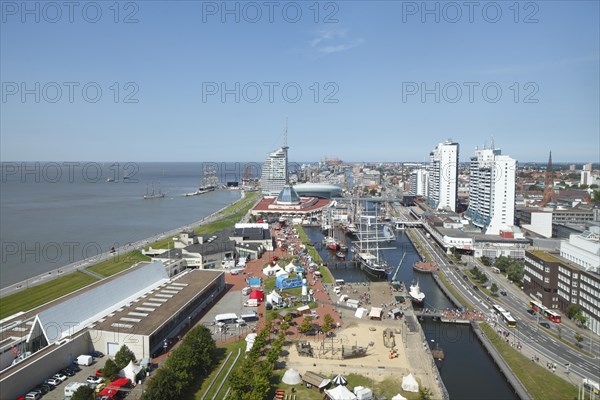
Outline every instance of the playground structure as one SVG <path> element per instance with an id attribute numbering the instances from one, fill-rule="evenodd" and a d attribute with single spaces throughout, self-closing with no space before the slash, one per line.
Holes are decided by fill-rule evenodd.
<path id="1" fill-rule="evenodd" d="M 371 341 L 366 347 L 355 344 L 350 346 L 343 344 L 348 340 L 344 338 L 336 338 L 332 337 L 319 342 L 318 346 L 313 347 L 310 342 L 303 340 L 299 340 L 296 344 L 296 348 L 300 356 L 317 358 L 322 359 L 347 359 L 363 357 L 367 355 L 367 351 L 370 345 L 371 346 L 375 344 Z"/>

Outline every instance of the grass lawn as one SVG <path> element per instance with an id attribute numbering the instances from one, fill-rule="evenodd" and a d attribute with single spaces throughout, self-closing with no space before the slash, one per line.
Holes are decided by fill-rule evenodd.
<path id="1" fill-rule="evenodd" d="M 81 272 L 74 272 L 61 277 L 47 282 L 0 299 L 0 319 L 1 319 L 21 311 L 27 311 L 88 285 L 96 281 L 94 278 Z"/>
<path id="2" fill-rule="evenodd" d="M 208 389 L 206 399 L 212 399 L 221 383 L 225 378 L 227 372 L 233 363 L 238 352 L 238 349 L 241 349 L 241 354 L 236 365 L 238 365 L 243 360 L 246 344 L 245 340 L 240 340 L 240 341 L 229 343 L 219 348 L 219 360 L 218 365 L 215 365 L 212 372 L 202 383 L 200 387 L 193 388 L 188 395 L 184 397 L 187 400 L 195 399 L 196 400 L 200 400 Z M 218 394 L 217 399 L 224 399 L 228 386 L 226 381 L 221 390 Z M 228 354 L 232 353 L 230 359 L 225 363 Z M 214 378 L 216 380 L 209 390 L 209 386 Z M 221 368 L 222 365 L 223 367 L 220 374 L 217 374 Z"/>
<path id="3" fill-rule="evenodd" d="M 437 275 L 440 280 L 442 283 L 453 295 L 461 304 L 464 307 L 469 309 L 473 309 L 474 308 L 472 304 L 465 299 L 447 279 L 443 273 L 438 273 Z"/>
<path id="4" fill-rule="evenodd" d="M 202 225 L 194 229 L 194 232 L 198 234 L 210 234 L 223 229 L 232 227 L 236 223 L 240 221 L 254 204 L 257 196 L 257 192 L 251 192 L 246 195 L 246 197 L 235 202 L 216 215 L 219 219 L 207 224 Z M 170 248 L 174 248 L 172 238 L 166 238 L 149 245 L 155 249 Z"/>
<path id="5" fill-rule="evenodd" d="M 370 378 L 355 374 L 350 374 L 344 377 L 348 380 L 348 388 L 352 390 L 356 386 L 361 386 L 374 389 L 374 394 L 378 396 L 384 396 L 390 399 L 395 395 L 400 393 L 409 400 L 415 400 L 419 398 L 419 393 L 402 392 L 401 387 L 401 377 L 386 377 L 383 381 L 374 383 Z M 273 382 L 276 389 L 284 389 L 286 394 L 291 394 L 292 386 L 295 390 L 297 400 L 322 400 L 324 395 L 313 389 L 308 389 L 302 384 L 291 386 L 281 382 L 285 369 L 274 371 L 274 377 Z M 336 386 L 331 384 L 330 389 Z M 328 377 L 332 379 L 334 375 Z"/>
<path id="6" fill-rule="evenodd" d="M 573 399 L 577 398 L 577 388 L 570 383 L 560 378 L 547 369 L 532 361 L 503 341 L 489 325 L 482 323 L 481 328 L 490 341 L 496 348 L 531 394 L 536 399 Z"/>
<path id="7" fill-rule="evenodd" d="M 150 261 L 150 257 L 144 255 L 139 251 L 135 250 L 125 254 L 116 256 L 111 259 L 102 262 L 87 268 L 90 270 L 102 276 L 107 277 L 129 268 L 134 264 L 141 261 Z"/>

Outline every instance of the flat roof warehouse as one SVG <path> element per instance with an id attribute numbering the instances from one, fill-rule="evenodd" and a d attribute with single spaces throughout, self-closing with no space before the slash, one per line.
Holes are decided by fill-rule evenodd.
<path id="1" fill-rule="evenodd" d="M 10 366 L 12 359 L 4 357 L 0 379 L 0 398 L 18 397 L 18 390 L 33 381 L 43 381 L 49 374 L 68 365 L 80 354 L 86 354 L 93 349 L 113 356 L 124 343 L 134 352 L 137 358 L 147 358 L 162 347 L 164 339 L 173 337 L 186 327 L 201 313 L 208 308 L 225 288 L 224 273 L 219 271 L 187 270 L 170 279 L 162 262 L 142 263 L 108 279 L 103 280 L 30 312 L 16 315 L 3 322 L 2 337 L 7 342 L 14 343 L 17 339 L 20 352 L 31 351 L 32 355 L 19 363 Z"/>

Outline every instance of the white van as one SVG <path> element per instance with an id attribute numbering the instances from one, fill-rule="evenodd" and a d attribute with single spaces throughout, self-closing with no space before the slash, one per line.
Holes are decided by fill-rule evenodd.
<path id="1" fill-rule="evenodd" d="M 81 355 L 77 357 L 77 364 L 80 365 L 88 366 L 92 364 L 93 362 L 93 357 L 90 355 Z"/>
<path id="2" fill-rule="evenodd" d="M 79 387 L 88 385 L 87 383 L 77 382 L 71 382 L 66 385 L 64 389 L 64 395 L 67 397 L 72 397 L 75 392 Z"/>

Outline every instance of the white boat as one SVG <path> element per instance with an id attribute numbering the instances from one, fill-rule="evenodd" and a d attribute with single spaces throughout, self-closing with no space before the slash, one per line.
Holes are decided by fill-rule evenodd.
<path id="1" fill-rule="evenodd" d="M 151 199 L 164 198 L 166 193 L 163 193 L 160 188 L 160 184 L 159 183 L 158 193 L 155 193 L 154 184 L 153 182 L 152 185 L 152 190 L 150 193 L 148 190 L 148 185 L 146 189 L 146 194 L 142 197 L 145 199 Z"/>
<path id="2" fill-rule="evenodd" d="M 185 197 L 195 196 L 211 192 L 217 189 L 219 184 L 219 180 L 216 174 L 216 170 L 207 168 L 202 175 L 204 175 L 201 181 L 200 187 L 196 191 L 182 194 Z"/>
<path id="3" fill-rule="evenodd" d="M 384 225 L 383 226 L 383 239 L 387 241 L 394 241 L 396 238 L 394 231 L 390 225 L 386 224 Z"/>
<path id="4" fill-rule="evenodd" d="M 418 304 L 422 304 L 425 298 L 425 294 L 421 291 L 419 286 L 419 282 L 417 280 L 417 282 L 410 286 L 410 289 L 408 294 L 411 299 L 412 302 Z"/>

